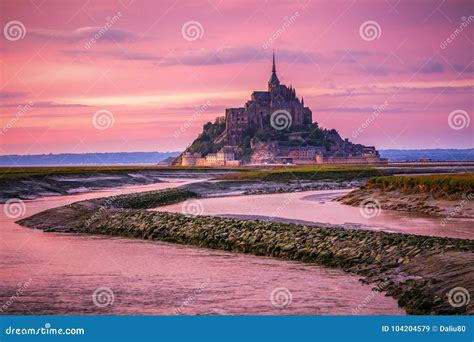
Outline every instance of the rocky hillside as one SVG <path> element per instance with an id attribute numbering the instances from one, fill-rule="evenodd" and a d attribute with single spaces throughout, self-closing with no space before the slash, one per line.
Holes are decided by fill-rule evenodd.
<path id="1" fill-rule="evenodd" d="M 256 143 L 275 143 L 279 146 L 317 147 L 321 147 L 325 149 L 325 155 L 330 155 L 335 157 L 351 155 L 358 155 L 362 154 L 366 146 L 359 144 L 354 144 L 346 139 L 343 139 L 335 129 L 328 130 L 319 127 L 317 123 L 313 123 L 305 126 L 291 126 L 285 129 L 280 130 L 272 128 L 259 130 L 251 129 L 247 130 L 242 139 L 238 145 L 238 153 L 236 157 L 247 163 L 251 158 L 252 154 L 259 152 L 255 147 Z M 216 153 L 226 144 L 225 135 L 225 121 L 223 117 L 217 117 L 214 122 L 208 122 L 203 126 L 203 130 L 188 148 L 183 152 L 200 153 L 204 156 L 210 153 Z M 174 161 L 173 165 L 180 165 L 180 156 Z M 295 139 L 294 134 L 300 135 Z"/>

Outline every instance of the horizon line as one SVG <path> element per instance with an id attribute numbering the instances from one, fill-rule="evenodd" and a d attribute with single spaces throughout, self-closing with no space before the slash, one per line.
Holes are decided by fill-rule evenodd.
<path id="1" fill-rule="evenodd" d="M 0 157 L 17 156 L 44 156 L 55 155 L 72 154 L 76 155 L 85 154 L 107 154 L 130 153 L 164 153 L 162 154 L 169 153 L 181 153 L 184 151 L 178 150 L 173 151 L 122 151 L 114 152 L 110 151 L 90 152 L 66 152 L 54 153 L 32 154 L 0 154 Z M 378 149 L 378 151 L 416 151 L 439 150 L 474 150 L 474 147 L 459 148 L 451 147 L 444 148 L 410 148 L 406 149 L 388 148 Z"/>

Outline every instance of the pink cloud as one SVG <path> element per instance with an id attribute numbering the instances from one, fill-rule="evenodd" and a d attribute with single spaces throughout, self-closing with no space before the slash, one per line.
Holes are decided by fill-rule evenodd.
<path id="1" fill-rule="evenodd" d="M 125 151 L 182 149 L 190 143 L 204 122 L 224 113 L 224 108 L 243 105 L 252 91 L 265 89 L 270 71 L 270 57 L 272 49 L 276 50 L 278 74 L 282 82 L 293 85 L 313 111 L 315 120 L 325 127 L 335 128 L 348 138 L 370 113 L 369 109 L 388 101 L 388 108 L 356 141 L 384 148 L 473 147 L 473 125 L 462 130 L 452 130 L 447 123 L 449 113 L 457 109 L 465 110 L 472 117 L 474 113 L 472 47 L 474 39 L 474 22 L 470 24 L 443 49 L 441 45 L 471 14 L 470 0 L 452 2 L 404 1 L 397 3 L 364 0 L 355 2 L 313 1 L 281 1 L 272 3 L 251 1 L 194 1 L 132 2 L 102 1 L 98 2 L 6 0 L 2 2 L 2 25 L 17 19 L 25 25 L 26 33 L 23 39 L 12 41 L 2 38 L 0 45 L 2 76 L 0 82 L 1 122 L 3 126 L 17 116 L 17 107 L 31 101 L 35 104 L 16 122 L 14 127 L 0 137 L 3 154 L 19 153 L 67 152 L 80 148 L 92 151 L 112 151 L 119 147 Z M 91 124 L 92 115 L 103 108 L 116 114 L 116 125 L 106 132 L 97 131 Z M 193 109 L 207 101 L 213 105 L 179 138 L 173 138 L 172 133 L 184 125 L 193 114 Z M 368 42 L 360 37 L 359 27 L 366 21 L 377 21 L 381 30 L 379 38 Z M 202 27 L 202 37 L 191 41 L 183 38 L 182 27 L 188 21 L 198 21 Z M 120 11 L 121 16 L 88 47 L 84 46 Z"/>

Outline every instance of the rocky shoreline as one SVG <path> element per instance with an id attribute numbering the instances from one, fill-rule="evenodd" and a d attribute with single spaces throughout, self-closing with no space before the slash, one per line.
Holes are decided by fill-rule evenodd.
<path id="1" fill-rule="evenodd" d="M 345 181 L 332 181 L 330 180 L 314 182 L 300 182 L 278 183 L 266 182 L 263 184 L 267 183 L 265 188 L 260 189 L 258 188 L 245 191 L 244 195 L 270 194 L 273 193 L 288 193 L 308 191 L 319 190 L 327 190 L 350 189 L 357 188 L 363 185 L 367 180 L 359 179 L 361 180 Z"/>
<path id="2" fill-rule="evenodd" d="M 474 301 L 462 306 L 452 306 L 452 299 L 446 295 L 453 289 L 461 287 L 474 294 L 474 241 L 388 233 L 384 232 L 308 226 L 301 224 L 289 224 L 263 221 L 188 215 L 151 211 L 145 209 L 199 197 L 198 193 L 188 189 L 171 189 L 82 201 L 45 211 L 19 221 L 21 225 L 50 232 L 96 234 L 165 241 L 236 252 L 275 257 L 319 264 L 330 267 L 336 267 L 362 276 L 365 281 L 384 289 L 388 295 L 398 298 L 399 304 L 411 314 L 474 314 Z"/>
<path id="3" fill-rule="evenodd" d="M 231 180 L 225 181 L 221 180 L 196 182 L 182 187 L 197 193 L 202 197 L 220 197 L 232 195 L 249 195 L 299 192 L 317 190 L 328 190 L 353 189 L 366 183 L 366 179 L 361 179 L 346 181 L 329 180 L 311 181 L 299 181 L 281 182 L 265 181 Z"/>

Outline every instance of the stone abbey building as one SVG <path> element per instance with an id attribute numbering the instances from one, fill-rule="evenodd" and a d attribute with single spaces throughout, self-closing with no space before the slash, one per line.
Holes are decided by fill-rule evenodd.
<path id="1" fill-rule="evenodd" d="M 243 164 L 269 164 L 274 163 L 310 165 L 315 164 L 370 164 L 384 162 L 374 147 L 351 143 L 346 139 L 342 139 L 335 130 L 325 130 L 318 127 L 317 123 L 313 123 L 312 111 L 304 105 L 304 100 L 297 98 L 295 88 L 280 83 L 276 73 L 275 56 L 273 53 L 272 71 L 266 91 L 254 91 L 251 95 L 251 99 L 245 103 L 244 107 L 226 109 L 225 117 L 217 118 L 215 123 L 206 123 L 203 131 L 188 149 L 174 161 L 173 165 L 192 166 L 237 166 Z M 212 137 L 205 131 L 208 125 L 214 126 L 213 133 L 217 130 L 218 134 Z"/>
<path id="2" fill-rule="evenodd" d="M 272 125 L 272 114 L 278 111 L 284 116 L 280 118 L 295 127 L 312 124 L 312 113 L 310 109 L 304 106 L 304 99 L 300 101 L 296 95 L 296 91 L 292 86 L 288 87 L 280 83 L 276 73 L 275 56 L 273 56 L 272 74 L 268 82 L 268 91 L 254 91 L 251 96 L 251 100 L 246 103 L 244 107 L 238 108 L 228 108 L 225 115 L 226 125 L 225 135 L 228 145 L 238 145 L 248 130 L 268 130 L 275 129 Z M 278 127 L 276 121 L 273 125 Z"/>

